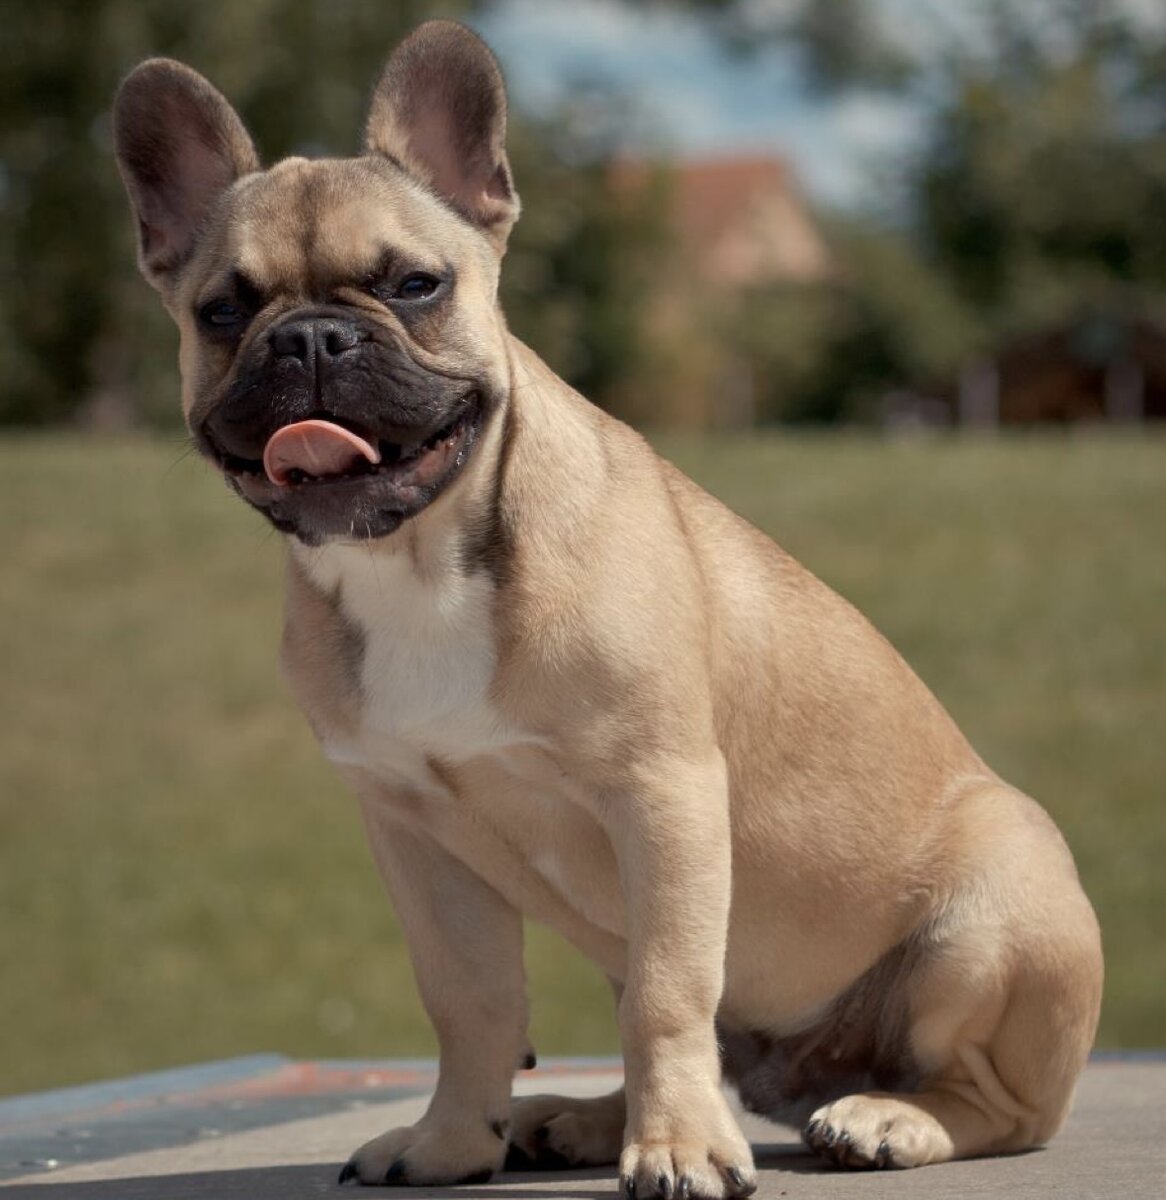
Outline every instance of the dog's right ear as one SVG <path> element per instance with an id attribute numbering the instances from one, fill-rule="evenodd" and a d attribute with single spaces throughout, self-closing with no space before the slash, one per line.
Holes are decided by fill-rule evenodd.
<path id="1" fill-rule="evenodd" d="M 158 57 L 140 64 L 122 83 L 113 106 L 113 129 L 116 158 L 137 221 L 139 266 L 149 282 L 161 291 L 167 290 L 179 269 L 191 255 L 201 226 L 216 198 L 236 179 L 259 168 L 259 160 L 241 120 L 223 96 L 201 75 L 177 61 Z"/>

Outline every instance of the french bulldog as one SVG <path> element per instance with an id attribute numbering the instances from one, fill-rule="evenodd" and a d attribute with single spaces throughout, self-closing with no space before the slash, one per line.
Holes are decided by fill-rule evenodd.
<path id="1" fill-rule="evenodd" d="M 810 1148 L 845 1168 L 905 1167 L 1038 1146 L 1061 1126 L 1096 1029 L 1103 972 L 1098 927 L 1065 844 L 1043 809 L 994 774 L 903 660 L 863 617 L 759 532 L 654 453 L 638 434 L 583 399 L 509 333 L 497 297 L 501 261 L 520 206 L 505 151 L 506 96 L 495 58 L 464 26 L 424 23 L 392 53 L 372 96 L 363 155 L 348 159 L 286 159 L 264 170 L 239 116 L 203 77 L 177 61 L 150 59 L 124 80 L 114 106 L 115 151 L 136 220 L 140 267 L 178 326 L 184 416 L 195 443 L 241 497 L 288 537 L 285 673 L 324 751 L 359 798 L 374 854 L 408 941 L 418 986 L 440 1042 L 440 1077 L 425 1116 L 357 1149 L 340 1181 L 426 1185 L 485 1180 L 509 1161 L 617 1164 L 627 1197 L 742 1197 L 757 1186 L 751 1154 L 721 1084 L 733 1084 L 745 1108 L 800 1127 Z M 522 957 L 524 916 L 551 925 L 608 974 L 615 992 L 626 1086 L 602 1099 L 511 1098 L 513 1072 L 531 1061 Z"/>

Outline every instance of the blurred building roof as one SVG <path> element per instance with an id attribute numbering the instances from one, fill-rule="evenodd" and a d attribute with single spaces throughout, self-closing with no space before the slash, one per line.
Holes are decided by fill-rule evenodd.
<path id="1" fill-rule="evenodd" d="M 630 159 L 617 161 L 611 176 L 616 191 L 635 194 L 659 180 L 663 195 L 670 200 L 672 230 L 681 241 L 686 260 L 696 267 L 705 282 L 730 289 L 778 283 L 811 283 L 834 277 L 836 270 L 828 246 L 786 163 L 770 155 L 681 160 L 670 165 Z"/>

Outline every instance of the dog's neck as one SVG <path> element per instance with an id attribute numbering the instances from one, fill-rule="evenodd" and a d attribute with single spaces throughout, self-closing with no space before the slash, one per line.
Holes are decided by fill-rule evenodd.
<path id="1" fill-rule="evenodd" d="M 395 574 L 406 562 L 418 579 L 440 589 L 470 574 L 501 567 L 496 558 L 506 550 L 498 547 L 482 562 L 473 539 L 488 537 L 490 524 L 515 524 L 525 512 L 538 511 L 543 534 L 573 541 L 588 524 L 588 498 L 600 504 L 605 491 L 606 473 L 598 427 L 605 415 L 562 383 L 532 350 L 511 336 L 509 341 L 509 393 L 489 423 L 458 484 L 388 536 L 369 540 L 336 541 L 312 548 L 292 539 L 292 552 L 311 577 L 329 588 L 347 573 L 375 570 L 384 562 L 381 574 Z M 528 453 L 513 453 L 519 438 L 527 444 Z M 570 473 L 569 487 L 560 475 Z"/>

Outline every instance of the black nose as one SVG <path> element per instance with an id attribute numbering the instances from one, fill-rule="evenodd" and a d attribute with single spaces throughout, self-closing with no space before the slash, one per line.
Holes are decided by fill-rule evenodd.
<path id="1" fill-rule="evenodd" d="M 274 355 L 280 358 L 289 357 L 296 358 L 305 367 L 313 362 L 337 357 L 354 348 L 363 338 L 354 322 L 333 318 L 301 318 L 284 322 L 269 334 L 269 343 Z"/>

